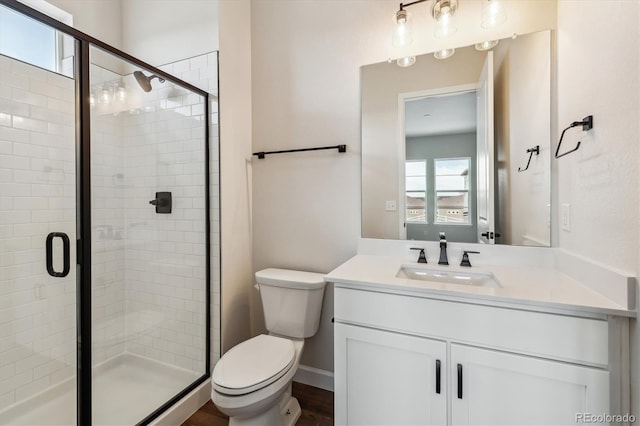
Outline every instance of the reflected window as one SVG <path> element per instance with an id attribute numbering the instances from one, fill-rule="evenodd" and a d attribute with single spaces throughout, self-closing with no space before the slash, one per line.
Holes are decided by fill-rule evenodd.
<path id="1" fill-rule="evenodd" d="M 447 158 L 447 159 L 434 159 L 435 183 L 435 223 L 442 224 L 471 224 L 471 218 L 469 212 L 469 198 L 470 182 L 469 178 L 470 164 L 470 158 Z"/>
<path id="2" fill-rule="evenodd" d="M 426 174 L 427 165 L 425 160 L 420 160 L 416 161 L 406 161 L 405 170 L 405 218 L 406 222 L 419 223 L 426 223 Z"/>

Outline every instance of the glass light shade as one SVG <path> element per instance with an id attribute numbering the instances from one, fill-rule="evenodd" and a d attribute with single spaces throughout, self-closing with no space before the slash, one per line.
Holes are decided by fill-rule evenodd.
<path id="1" fill-rule="evenodd" d="M 506 11 L 504 4 L 499 0 L 484 0 L 482 7 L 482 20 L 481 24 L 482 28 L 488 29 L 495 28 L 505 22 L 507 18 Z"/>
<path id="2" fill-rule="evenodd" d="M 416 57 L 414 56 L 408 56 L 401 58 L 397 59 L 397 65 L 401 67 L 408 67 L 412 65 L 416 62 Z"/>
<path id="3" fill-rule="evenodd" d="M 457 10 L 458 6 L 458 0 L 435 0 L 432 6 L 431 15 L 436 22 L 436 26 L 434 34 L 435 38 L 445 38 L 450 36 L 455 33 L 457 29 L 454 22 L 453 17 Z"/>
<path id="4" fill-rule="evenodd" d="M 492 40 L 488 41 L 483 41 L 485 42 L 475 44 L 475 49 L 479 51 L 485 51 L 489 50 L 493 48 L 497 45 L 499 41 L 497 40 Z"/>
<path id="5" fill-rule="evenodd" d="M 402 9 L 395 14 L 394 19 L 395 24 L 393 32 L 393 46 L 399 47 L 403 47 L 412 44 L 412 29 L 411 18 L 409 14 L 406 10 Z"/>
<path id="6" fill-rule="evenodd" d="M 437 21 L 434 34 L 435 38 L 445 38 L 450 36 L 457 32 L 457 28 L 454 22 L 453 16 L 445 14 Z"/>
<path id="7" fill-rule="evenodd" d="M 435 0 L 431 10 L 432 17 L 438 22 L 442 17 L 447 16 L 452 16 L 456 13 L 458 6 L 458 0 Z"/>
<path id="8" fill-rule="evenodd" d="M 450 48 L 448 49 L 444 49 L 434 52 L 434 57 L 437 59 L 445 59 L 451 57 L 455 53 L 455 49 L 454 48 Z"/>

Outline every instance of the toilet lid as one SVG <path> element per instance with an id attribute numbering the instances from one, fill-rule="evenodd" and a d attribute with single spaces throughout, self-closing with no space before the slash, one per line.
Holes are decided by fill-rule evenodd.
<path id="1" fill-rule="evenodd" d="M 293 365 L 295 357 L 295 347 L 291 340 L 268 335 L 259 335 L 237 345 L 227 352 L 215 366 L 212 376 L 214 388 L 222 394 L 239 395 L 249 393 L 269 385 L 284 375 Z"/>

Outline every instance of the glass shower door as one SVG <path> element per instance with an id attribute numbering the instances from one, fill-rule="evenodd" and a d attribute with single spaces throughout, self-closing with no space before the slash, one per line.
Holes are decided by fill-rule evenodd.
<path id="1" fill-rule="evenodd" d="M 33 43 L 39 44 L 39 51 L 29 50 L 28 54 L 42 59 L 36 66 L 29 64 L 34 58 L 20 56 L 19 52 L 8 47 L 12 42 L 29 43 L 21 34 L 0 33 L 0 138 L 0 424 L 23 425 L 45 424 L 56 425 L 76 425 L 76 160 L 75 153 L 76 83 L 74 79 L 64 75 L 63 68 L 73 77 L 73 58 L 60 57 L 61 49 L 44 59 L 36 53 L 47 50 L 46 41 L 58 40 L 61 47 L 66 39 L 47 26 L 0 6 L 0 18 L 4 30 L 15 24 L 31 35 Z"/>
<path id="2" fill-rule="evenodd" d="M 93 416 L 94 424 L 135 424 L 142 421 L 206 373 L 207 273 L 205 182 L 205 97 L 157 76 L 149 71 L 93 46 L 90 51 L 91 129 L 92 310 Z"/>

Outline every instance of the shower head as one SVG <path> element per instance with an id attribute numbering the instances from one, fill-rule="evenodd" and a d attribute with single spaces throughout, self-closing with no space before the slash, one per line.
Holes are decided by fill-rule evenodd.
<path id="1" fill-rule="evenodd" d="M 166 80 L 154 74 L 147 77 L 142 71 L 134 71 L 133 74 L 136 80 L 140 86 L 145 92 L 149 92 L 152 90 L 151 81 L 152 79 L 157 78 L 161 84 Z"/>

